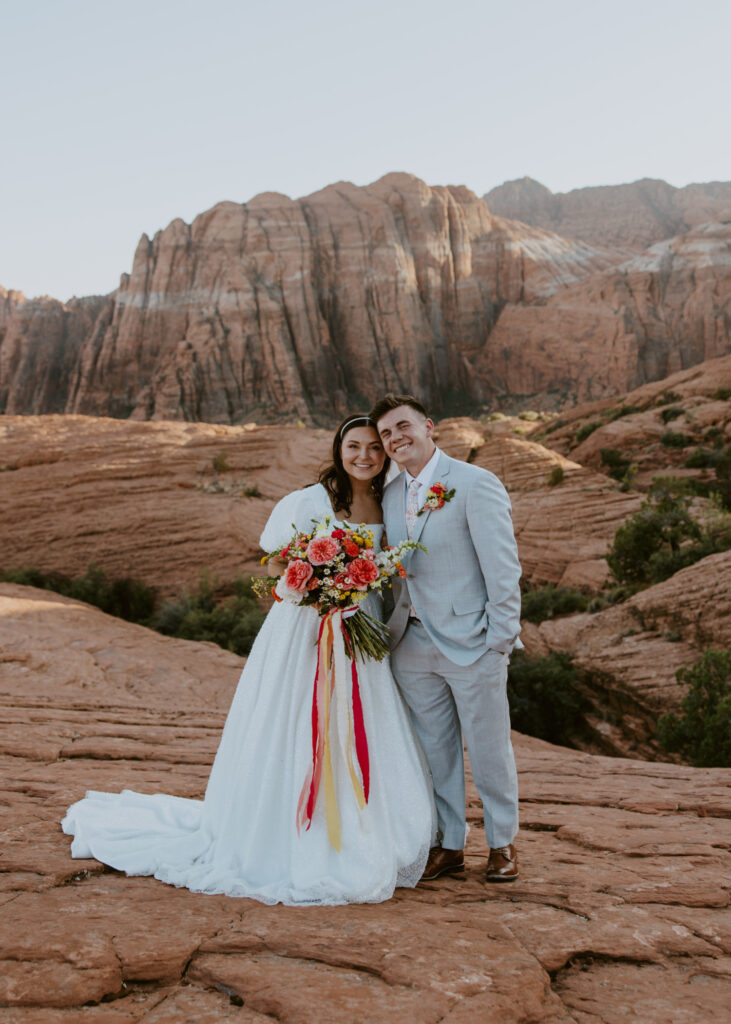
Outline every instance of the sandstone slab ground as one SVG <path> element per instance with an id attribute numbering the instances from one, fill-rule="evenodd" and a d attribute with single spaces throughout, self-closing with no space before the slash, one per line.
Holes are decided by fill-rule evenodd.
<path id="1" fill-rule="evenodd" d="M 196 895 L 146 878 L 128 878 L 92 860 L 72 860 L 59 823 L 67 805 L 90 788 L 202 795 L 242 660 L 209 645 L 169 639 L 109 618 L 97 610 L 24 587 L 0 586 L 0 773 L 0 1024 L 177 1024 L 181 1021 L 304 1024 L 474 1024 L 484 1021 L 612 1024 L 638 1018 L 649 1024 L 704 1024 L 726 1020 L 731 956 L 729 913 L 731 806 L 727 772 L 588 755 L 515 735 L 521 787 L 521 880 L 510 886 L 489 886 L 484 881 L 485 852 L 476 792 L 468 787 L 470 831 L 465 875 L 401 891 L 386 904 L 328 908 L 266 907 L 247 900 Z"/>

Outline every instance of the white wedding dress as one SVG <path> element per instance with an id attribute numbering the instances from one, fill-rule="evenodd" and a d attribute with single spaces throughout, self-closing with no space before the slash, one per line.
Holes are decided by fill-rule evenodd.
<path id="1" fill-rule="evenodd" d="M 148 875 L 197 892 L 254 898 L 264 903 L 299 905 L 382 901 L 391 897 L 396 886 L 414 886 L 421 876 L 435 831 L 432 789 L 403 704 L 387 663 L 359 662 L 360 688 L 369 749 L 371 784 L 369 803 L 359 810 L 342 753 L 336 741 L 331 744 L 342 839 L 340 853 L 329 845 L 321 791 L 310 829 L 297 834 L 296 822 L 297 802 L 312 759 L 311 713 L 319 618 L 315 610 L 281 602 L 271 609 L 256 639 L 239 682 L 211 772 L 204 801 L 161 794 L 147 795 L 126 790 L 117 794 L 90 791 L 69 809 L 62 823 L 63 832 L 74 836 L 70 853 L 77 858 L 92 857 L 130 875 Z M 275 507 L 260 540 L 265 551 L 283 546 L 293 534 L 292 524 L 305 531 L 314 519 L 332 512 L 326 489 L 318 484 L 286 496 Z"/>

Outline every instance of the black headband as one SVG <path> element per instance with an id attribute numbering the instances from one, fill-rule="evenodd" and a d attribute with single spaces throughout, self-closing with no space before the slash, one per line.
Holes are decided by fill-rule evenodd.
<path id="1" fill-rule="evenodd" d="M 367 416 L 362 415 L 360 416 L 355 416 L 345 422 L 341 428 L 339 434 L 339 438 L 341 441 L 346 431 L 352 428 L 356 424 L 361 423 L 372 427 L 376 430 L 376 426 L 373 420 Z"/>

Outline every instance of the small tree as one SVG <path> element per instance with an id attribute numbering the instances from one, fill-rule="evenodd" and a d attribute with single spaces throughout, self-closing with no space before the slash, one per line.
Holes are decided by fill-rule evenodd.
<path id="1" fill-rule="evenodd" d="M 701 529 L 688 512 L 692 499 L 691 495 L 674 493 L 669 489 L 658 489 L 650 494 L 637 513 L 617 530 L 612 546 L 607 556 L 607 563 L 618 582 L 637 585 L 657 582 L 655 569 L 660 563 L 670 569 L 658 578 L 667 578 L 675 569 L 671 567 L 677 562 L 682 562 L 679 551 L 685 542 L 701 539 Z M 668 564 L 668 554 L 671 558 Z"/>
<path id="2" fill-rule="evenodd" d="M 661 745 L 666 751 L 679 753 L 698 767 L 731 767 L 731 653 L 719 650 L 708 650 L 699 661 L 676 672 L 676 678 L 681 683 L 690 685 L 690 690 L 682 702 L 680 717 L 673 713 L 663 715 L 658 724 L 658 735 Z"/>

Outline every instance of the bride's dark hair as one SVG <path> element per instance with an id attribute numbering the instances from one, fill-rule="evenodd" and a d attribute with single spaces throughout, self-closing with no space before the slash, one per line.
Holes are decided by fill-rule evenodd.
<path id="1" fill-rule="evenodd" d="M 343 511 L 350 517 L 353 496 L 350 478 L 343 464 L 341 450 L 344 437 L 351 428 L 362 426 L 372 427 L 378 436 L 376 424 L 367 414 L 355 414 L 347 417 L 336 430 L 333 440 L 331 464 L 321 471 L 318 480 L 328 492 L 334 510 Z M 381 504 L 386 477 L 391 460 L 386 456 L 383 468 L 370 482 L 376 500 Z"/>

